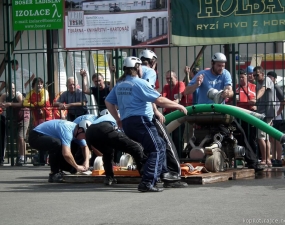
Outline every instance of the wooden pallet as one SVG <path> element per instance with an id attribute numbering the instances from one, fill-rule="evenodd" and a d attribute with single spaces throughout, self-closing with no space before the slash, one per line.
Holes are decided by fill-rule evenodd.
<path id="1" fill-rule="evenodd" d="M 188 177 L 183 177 L 182 180 L 183 181 L 189 184 L 206 184 L 220 182 L 231 180 L 235 180 L 249 178 L 255 179 L 255 171 L 252 169 L 230 169 L 224 172 L 212 173 L 205 173 L 197 175 L 187 176 Z"/>
<path id="2" fill-rule="evenodd" d="M 255 177 L 255 171 L 252 169 L 231 169 L 229 170 L 224 172 L 212 173 L 205 173 L 197 175 L 193 175 L 185 177 L 182 177 L 182 181 L 186 182 L 191 185 L 192 184 L 206 184 L 226 181 L 231 180 L 250 178 L 254 179 Z M 89 175 L 65 175 L 63 180 L 67 183 L 103 183 L 104 177 L 106 176 L 102 175 L 95 176 Z M 118 182 L 118 184 L 138 184 L 142 178 L 138 177 L 130 176 L 125 176 L 121 175 L 119 176 L 115 176 Z"/>

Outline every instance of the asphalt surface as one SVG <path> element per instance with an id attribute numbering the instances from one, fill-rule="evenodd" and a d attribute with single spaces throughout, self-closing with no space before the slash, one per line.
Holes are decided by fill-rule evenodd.
<path id="1" fill-rule="evenodd" d="M 124 225 L 166 225 L 213 224 L 285 224 L 285 215 L 284 211 L 285 201 L 285 172 L 264 172 L 259 179 L 234 180 L 212 184 L 200 185 L 194 185 L 181 189 L 166 189 L 160 193 L 138 193 L 137 185 L 123 184 L 107 187 L 102 184 L 85 183 L 81 184 L 75 183 L 51 184 L 47 182 L 50 167 L 11 167 L 5 166 L 0 168 L 0 225 L 32 225 L 36 224 L 61 225 L 79 225 L 83 224 L 90 225 L 105 225 L 109 224 Z"/>

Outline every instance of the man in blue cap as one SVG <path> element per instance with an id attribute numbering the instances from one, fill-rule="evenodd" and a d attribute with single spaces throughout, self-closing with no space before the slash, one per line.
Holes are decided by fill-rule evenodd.
<path id="1" fill-rule="evenodd" d="M 246 70 L 247 72 L 248 77 L 246 78 L 248 78 L 248 82 L 255 84 L 256 84 L 256 82 L 254 78 L 253 73 L 254 67 L 252 66 L 248 66 Z"/>

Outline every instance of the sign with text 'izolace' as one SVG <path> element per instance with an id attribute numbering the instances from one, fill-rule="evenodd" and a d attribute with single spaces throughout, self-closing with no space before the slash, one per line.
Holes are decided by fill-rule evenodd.
<path id="1" fill-rule="evenodd" d="M 63 27 L 64 13 L 63 9 L 64 4 L 64 0 L 12 0 L 13 18 L 13 24 L 14 30 L 41 30 L 58 29 L 62 29 Z"/>

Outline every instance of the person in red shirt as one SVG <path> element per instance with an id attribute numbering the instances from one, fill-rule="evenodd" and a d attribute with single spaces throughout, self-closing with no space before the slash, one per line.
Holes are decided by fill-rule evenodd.
<path id="1" fill-rule="evenodd" d="M 245 71 L 241 69 L 239 72 L 240 78 L 240 83 L 236 85 L 236 93 L 240 93 L 239 94 L 237 98 L 237 106 L 248 110 L 255 111 L 257 107 L 249 103 L 250 101 L 256 99 L 256 85 L 252 83 L 248 82 L 248 80 L 247 75 Z"/>
<path id="2" fill-rule="evenodd" d="M 162 95 L 162 96 L 167 98 L 177 103 L 181 104 L 181 100 L 182 100 L 185 88 L 185 83 L 181 81 L 178 81 L 178 78 L 175 72 L 171 70 L 168 70 L 165 75 L 167 83 L 163 88 Z M 179 155 L 180 157 L 182 152 L 183 144 L 183 135 L 185 127 L 185 124 L 182 124 L 172 132 L 172 139 Z M 168 108 L 163 110 L 164 115 L 165 115 L 175 110 L 171 109 L 168 109 Z"/>
<path id="3" fill-rule="evenodd" d="M 249 102 L 254 102 L 256 98 L 256 85 L 248 81 L 248 76 L 245 70 L 241 69 L 238 71 L 239 77 L 239 84 L 236 85 L 236 100 L 237 106 L 248 110 L 255 111 L 256 111 L 257 107 Z M 258 147 L 256 143 L 256 135 L 257 131 L 255 127 L 242 120 L 241 119 L 240 124 L 244 131 L 248 141 L 253 151 L 252 154 L 256 153 Z M 238 137 L 238 143 L 242 143 L 243 146 L 244 140 L 243 141 L 241 137 Z M 232 104 L 232 99 L 229 99 L 229 102 L 226 104 Z M 256 155 L 253 155 L 249 158 L 256 158 Z"/>
<path id="4" fill-rule="evenodd" d="M 166 72 L 166 78 L 167 84 L 163 86 L 162 96 L 167 98 L 179 104 L 182 99 L 184 90 L 185 90 L 185 86 L 184 82 L 178 80 L 176 73 L 173 71 L 170 70 Z M 165 109 L 164 108 L 163 113 L 166 114 L 176 110 L 170 109 Z"/>

